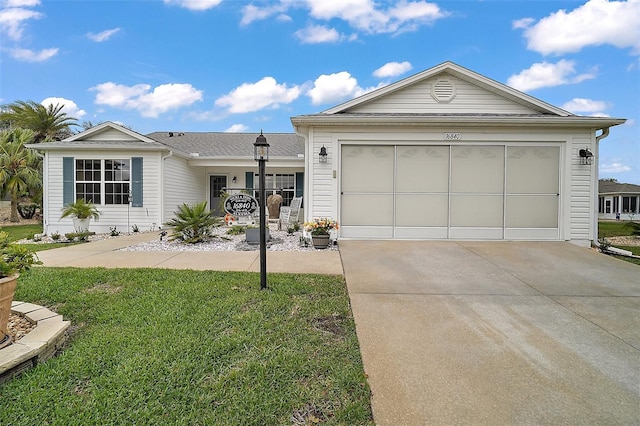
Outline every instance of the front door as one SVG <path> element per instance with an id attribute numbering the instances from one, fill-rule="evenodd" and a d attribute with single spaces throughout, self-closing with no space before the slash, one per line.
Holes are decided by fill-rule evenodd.
<path id="1" fill-rule="evenodd" d="M 221 194 L 223 190 L 227 187 L 227 175 L 211 175 L 210 178 L 210 204 L 209 202 L 210 209 L 215 214 L 219 216 L 224 216 L 224 210 L 220 203 L 222 199 Z"/>

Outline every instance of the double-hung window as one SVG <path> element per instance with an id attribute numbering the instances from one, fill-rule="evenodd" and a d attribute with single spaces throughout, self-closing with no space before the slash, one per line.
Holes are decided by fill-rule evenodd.
<path id="1" fill-rule="evenodd" d="M 128 204 L 129 200 L 131 175 L 131 159 L 75 159 L 75 183 L 76 199 L 82 198 L 95 204 L 115 205 Z"/>
<path id="2" fill-rule="evenodd" d="M 282 206 L 289 206 L 291 201 L 295 195 L 295 174 L 265 174 L 265 191 L 266 197 L 273 194 L 280 194 L 283 198 Z M 254 178 L 256 185 L 254 189 L 254 195 L 257 199 L 259 195 L 259 175 L 255 173 Z"/>

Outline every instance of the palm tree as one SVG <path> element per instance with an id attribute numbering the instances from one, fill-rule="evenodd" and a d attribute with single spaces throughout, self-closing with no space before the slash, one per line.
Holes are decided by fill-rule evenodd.
<path id="1" fill-rule="evenodd" d="M 7 124 L 12 128 L 16 128 L 31 129 L 34 133 L 34 143 L 39 143 L 48 140 L 60 140 L 72 134 L 70 127 L 77 125 L 76 118 L 68 116 L 62 110 L 65 106 L 58 104 L 45 106 L 33 101 L 17 101 L 13 103 L 4 106 L 0 112 L 0 122 Z"/>
<path id="2" fill-rule="evenodd" d="M 11 207 L 10 222 L 19 222 L 18 212 L 17 208 L 20 197 L 24 194 L 35 188 L 39 188 L 42 184 L 40 168 L 40 160 L 35 151 L 25 148 L 25 144 L 32 142 L 34 136 L 34 132 L 30 130 L 17 128 L 9 131 L 3 131 L 0 135 L 0 195 L 4 196 L 10 193 L 11 201 Z"/>

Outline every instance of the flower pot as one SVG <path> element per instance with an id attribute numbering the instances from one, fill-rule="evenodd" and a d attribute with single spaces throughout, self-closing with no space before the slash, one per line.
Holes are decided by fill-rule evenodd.
<path id="1" fill-rule="evenodd" d="M 73 218 L 73 223 L 75 232 L 78 233 L 83 233 L 88 232 L 90 222 L 90 218 L 81 219 L 77 218 Z"/>
<path id="2" fill-rule="evenodd" d="M 330 242 L 330 237 L 327 233 L 323 235 L 312 235 L 312 240 L 314 248 L 319 249 L 326 249 L 328 246 Z"/>
<path id="3" fill-rule="evenodd" d="M 258 228 L 248 228 L 245 232 L 246 242 L 249 244 L 259 244 L 260 242 L 260 229 Z M 269 228 L 265 228 L 265 241 L 269 242 L 270 238 Z"/>
<path id="4" fill-rule="evenodd" d="M 7 328 L 11 309 L 11 305 L 13 300 L 17 282 L 18 274 L 14 274 L 14 275 L 0 279 L 0 342 L 3 342 L 8 333 Z"/>

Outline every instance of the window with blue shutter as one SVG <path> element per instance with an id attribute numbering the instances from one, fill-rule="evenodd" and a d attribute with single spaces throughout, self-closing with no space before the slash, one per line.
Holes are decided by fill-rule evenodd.
<path id="1" fill-rule="evenodd" d="M 143 157 L 132 157 L 131 183 L 131 187 L 132 207 L 143 207 Z"/>
<path id="2" fill-rule="evenodd" d="M 254 177 L 254 173 L 252 172 L 246 172 L 245 177 L 245 187 L 248 188 L 253 188 L 254 186 L 253 181 Z"/>
<path id="3" fill-rule="evenodd" d="M 74 157 L 63 157 L 63 204 L 65 205 L 73 203 L 75 201 L 74 182 Z"/>
<path id="4" fill-rule="evenodd" d="M 296 172 L 295 175 L 296 187 L 295 192 L 295 196 L 297 197 L 301 197 L 303 196 L 304 188 L 304 172 Z"/>

